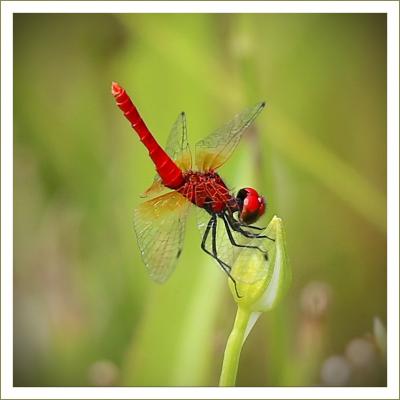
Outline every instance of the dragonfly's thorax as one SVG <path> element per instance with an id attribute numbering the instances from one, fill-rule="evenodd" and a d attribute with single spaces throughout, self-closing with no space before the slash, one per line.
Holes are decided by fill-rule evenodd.
<path id="1" fill-rule="evenodd" d="M 237 211 L 237 203 L 235 197 L 232 196 L 227 187 L 218 174 L 211 170 L 207 172 L 187 171 L 184 175 L 185 182 L 178 191 L 194 204 L 211 212 L 219 213 L 229 208 L 232 212 Z"/>

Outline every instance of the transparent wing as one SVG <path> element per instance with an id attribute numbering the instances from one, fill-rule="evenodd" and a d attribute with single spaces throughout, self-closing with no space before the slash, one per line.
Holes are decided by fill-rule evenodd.
<path id="1" fill-rule="evenodd" d="M 175 267 L 183 248 L 184 233 L 187 214 L 191 203 L 187 201 L 185 197 L 174 191 L 147 201 L 138 206 L 134 211 L 134 228 L 142 257 L 151 278 L 155 281 L 161 283 L 168 279 Z"/>
<path id="2" fill-rule="evenodd" d="M 228 123 L 212 133 L 204 139 L 200 141 L 196 144 L 195 153 L 196 166 L 199 171 L 207 171 L 211 169 L 216 169 L 225 163 L 235 149 L 240 140 L 242 135 L 245 130 L 254 120 L 265 106 L 264 101 L 252 107 L 237 115 Z"/>
<path id="3" fill-rule="evenodd" d="M 252 248 L 239 247 L 232 244 L 228 234 L 224 221 L 221 217 L 216 217 L 217 225 L 215 233 L 215 248 L 218 258 L 230 268 L 232 277 L 238 282 L 251 284 L 264 278 L 268 271 L 267 262 L 263 262 L 255 264 L 253 261 L 254 257 L 262 257 L 264 261 L 264 254 L 259 250 Z M 258 246 L 265 251 L 262 239 L 250 239 L 237 232 L 235 232 L 230 228 L 231 235 L 236 244 L 243 245 Z M 196 207 L 197 224 L 203 239 L 211 218 L 211 215 L 201 208 Z M 213 254 L 214 253 L 213 244 L 213 233 L 211 228 L 209 232 L 207 240 L 205 244 L 206 250 Z M 236 262 L 239 256 L 241 259 L 240 266 Z M 248 267 L 253 269 L 250 271 L 243 271 Z M 257 265 L 257 268 L 252 268 L 252 265 Z M 220 264 L 215 260 L 218 265 L 222 268 Z"/>
<path id="4" fill-rule="evenodd" d="M 176 163 L 182 170 L 186 171 L 192 169 L 192 159 L 189 145 L 187 139 L 187 132 L 186 117 L 184 112 L 181 112 L 171 129 L 165 149 L 167 153 Z M 143 193 L 142 197 L 150 197 L 161 193 L 165 188 L 162 183 L 160 176 L 156 173 L 153 183 L 150 188 Z"/>
<path id="5" fill-rule="evenodd" d="M 180 113 L 171 130 L 169 135 L 165 149 L 167 153 L 176 163 L 179 167 L 185 171 L 192 169 L 192 159 L 190 150 L 187 139 L 187 132 L 186 117 L 184 112 Z"/>
<path id="6" fill-rule="evenodd" d="M 149 197 L 155 197 L 153 196 L 164 194 L 162 193 L 170 190 L 170 189 L 164 186 L 160 178 L 157 174 L 152 184 L 140 197 L 144 198 Z"/>

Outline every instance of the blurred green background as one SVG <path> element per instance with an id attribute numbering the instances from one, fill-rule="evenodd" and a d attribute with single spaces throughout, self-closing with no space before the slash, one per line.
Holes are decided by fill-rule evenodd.
<path id="1" fill-rule="evenodd" d="M 187 113 L 189 141 L 193 144 L 246 107 L 264 99 L 268 105 L 256 122 L 257 129 L 247 136 L 221 172 L 230 186 L 255 185 L 267 198 L 269 210 L 261 223 L 265 225 L 275 213 L 284 219 L 294 283 L 284 301 L 273 311 L 261 317 L 243 348 L 237 384 L 243 386 L 344 385 L 386 385 L 385 364 L 372 335 L 375 316 L 386 326 L 386 14 L 222 14 L 152 15 L 14 14 L 14 386 L 109 385 L 156 386 L 217 386 L 226 341 L 235 316 L 235 306 L 223 272 L 202 252 L 194 217 L 188 221 L 184 251 L 174 276 L 162 287 L 150 281 L 142 264 L 132 228 L 133 208 L 142 200 L 138 197 L 151 183 L 155 172 L 146 152 L 115 105 L 109 89 L 113 79 L 125 87 L 158 140 L 164 144 L 171 126 L 182 109 Z"/>

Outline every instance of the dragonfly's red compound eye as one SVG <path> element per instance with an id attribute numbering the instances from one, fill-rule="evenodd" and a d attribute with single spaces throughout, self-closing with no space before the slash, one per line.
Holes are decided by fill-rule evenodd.
<path id="1" fill-rule="evenodd" d="M 264 197 L 260 196 L 257 191 L 251 188 L 244 188 L 239 191 L 237 196 L 237 200 L 240 208 L 239 213 L 239 219 L 246 224 L 250 224 L 255 222 L 264 214 L 265 210 L 265 201 Z"/>

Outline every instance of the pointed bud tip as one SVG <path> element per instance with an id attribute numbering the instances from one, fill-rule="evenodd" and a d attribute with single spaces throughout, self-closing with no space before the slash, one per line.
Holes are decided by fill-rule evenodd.
<path id="1" fill-rule="evenodd" d="M 116 95 L 120 94 L 123 89 L 120 87 L 118 83 L 113 81 L 112 84 L 112 95 L 114 96 L 118 96 Z"/>

